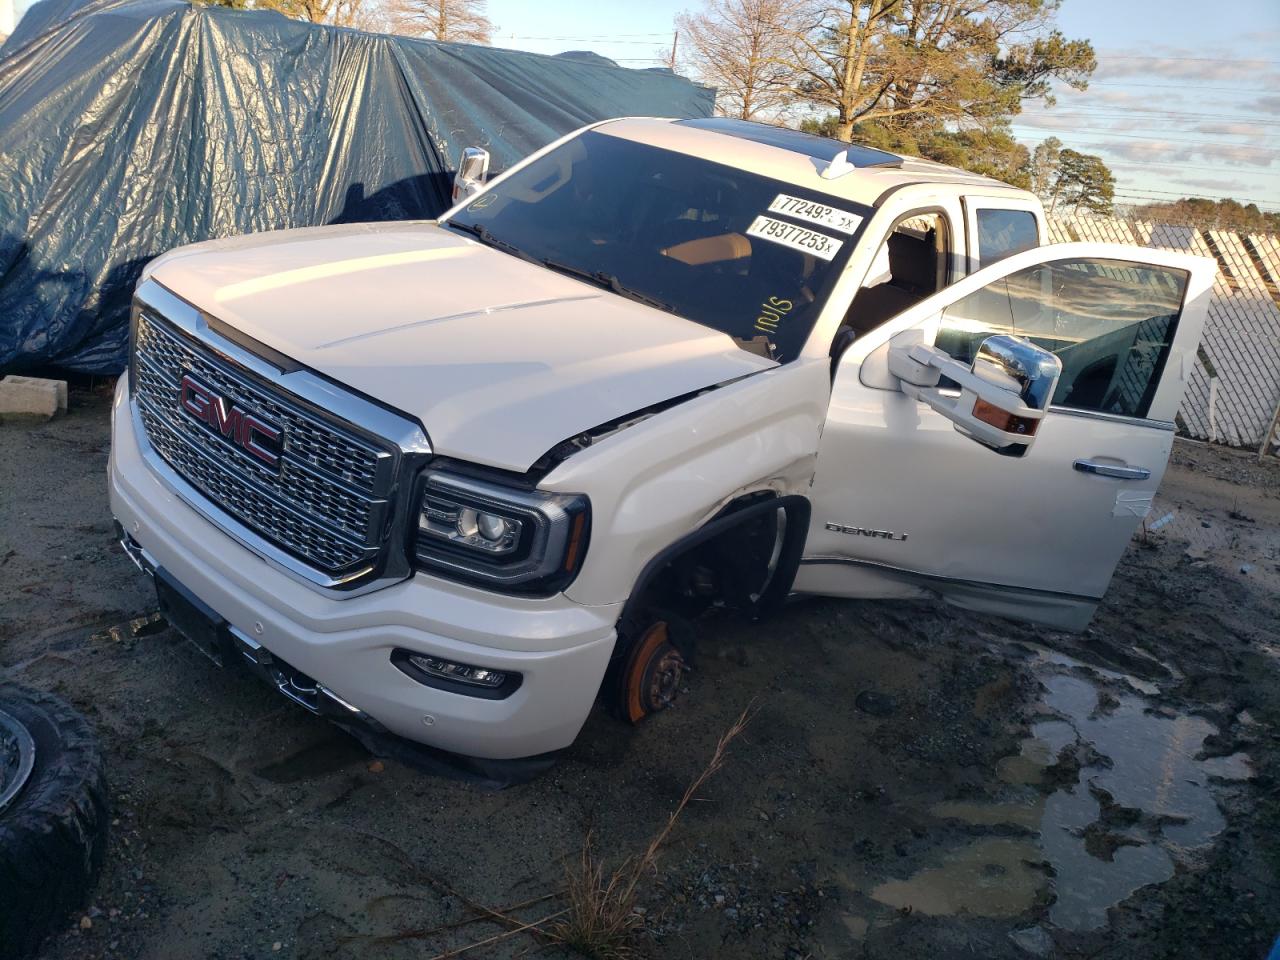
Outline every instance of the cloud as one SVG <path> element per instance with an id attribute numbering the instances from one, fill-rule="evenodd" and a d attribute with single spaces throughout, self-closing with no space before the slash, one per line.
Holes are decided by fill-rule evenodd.
<path id="1" fill-rule="evenodd" d="M 1075 124 L 1064 123 L 1063 114 L 1055 115 L 1051 113 L 1043 113 L 1036 111 L 1027 111 L 1017 116 L 1013 122 L 1018 126 L 1039 129 L 1064 131 L 1069 126 L 1074 126 Z"/>
<path id="2" fill-rule="evenodd" d="M 1101 50 L 1098 54 L 1099 65 L 1092 78 L 1098 80 L 1134 79 L 1144 81 L 1157 79 L 1180 81 L 1190 84 L 1229 83 L 1272 89 L 1280 82 L 1280 77 L 1266 60 L 1242 58 L 1239 51 L 1207 51 L 1203 49 L 1158 46 L 1147 49 L 1127 49 Z"/>
<path id="3" fill-rule="evenodd" d="M 1258 140 L 1262 140 L 1271 135 L 1265 132 L 1265 128 L 1261 128 L 1257 125 L 1243 122 L 1216 121 L 1193 124 L 1189 129 L 1197 133 L 1206 134 L 1242 137 Z"/>
<path id="4" fill-rule="evenodd" d="M 1136 117 L 1132 120 L 1104 119 L 1078 113 L 1055 116 L 1047 114 L 1027 114 L 1018 118 L 1014 124 L 1024 137 L 1055 135 L 1069 146 L 1079 149 L 1081 141 L 1089 141 L 1090 149 L 1102 149 L 1118 155 L 1144 160 L 1171 159 L 1186 160 L 1198 154 L 1222 162 L 1270 167 L 1280 158 L 1280 151 L 1269 138 L 1275 136 L 1264 128 L 1224 121 L 1179 122 L 1164 118 Z M 1154 131 L 1148 137 L 1143 131 Z"/>
<path id="5" fill-rule="evenodd" d="M 1208 190 L 1225 194 L 1233 192 L 1240 193 L 1242 189 L 1248 190 L 1253 188 L 1243 188 L 1239 180 L 1227 180 L 1207 178 L 1178 178 L 1173 182 L 1177 185 Z"/>
<path id="6" fill-rule="evenodd" d="M 1154 138 L 1150 140 L 1135 140 L 1123 143 L 1093 141 L 1087 144 L 1087 149 L 1102 154 L 1110 163 L 1113 157 L 1139 165 L 1145 162 L 1178 163 L 1192 162 L 1222 165 L 1226 167 L 1264 169 L 1271 168 L 1277 157 L 1276 151 L 1265 148 L 1231 144 L 1190 144 Z"/>
<path id="7" fill-rule="evenodd" d="M 1248 104 L 1246 109 L 1268 114 L 1280 114 L 1280 95 L 1268 95 L 1257 99 Z"/>
<path id="8" fill-rule="evenodd" d="M 1190 124 L 1179 129 L 1179 133 L 1184 132 L 1198 137 L 1207 136 L 1214 138 L 1230 137 L 1240 141 L 1240 144 L 1264 151 L 1279 152 L 1280 148 L 1274 141 L 1277 136 L 1275 127 L 1257 123 L 1224 121 L 1204 121 Z"/>
<path id="9" fill-rule="evenodd" d="M 1059 94 L 1060 109 L 1070 109 L 1074 106 L 1094 106 L 1101 105 L 1117 108 L 1148 109 L 1153 107 L 1172 108 L 1180 108 L 1183 91 L 1175 89 L 1161 89 L 1158 94 L 1153 90 L 1138 92 L 1103 88 L 1092 84 L 1087 90 L 1079 91 L 1069 88 Z M 1193 88 L 1188 88 L 1187 92 L 1192 92 Z"/>
<path id="10" fill-rule="evenodd" d="M 1084 149 L 1100 153 L 1108 160 L 1112 157 L 1118 157 L 1123 161 L 1130 161 L 1137 164 L 1153 161 L 1170 162 L 1188 162 L 1194 157 L 1194 148 L 1188 145 L 1152 139 L 1153 140 L 1137 140 L 1121 143 L 1094 141 L 1085 145 Z"/>
<path id="11" fill-rule="evenodd" d="M 1278 157 L 1275 150 L 1244 145 L 1217 144 L 1210 146 L 1198 146 L 1194 148 L 1203 158 L 1213 161 L 1218 160 L 1231 165 L 1264 167 L 1270 168 Z"/>
<path id="12" fill-rule="evenodd" d="M 1127 79 L 1145 81 L 1165 80 L 1183 82 L 1189 84 L 1224 83 L 1266 86 L 1266 76 L 1259 77 L 1259 65 L 1228 60 L 1210 62 L 1175 59 L 1134 59 L 1103 60 L 1092 78 L 1101 81 L 1115 81 Z"/>

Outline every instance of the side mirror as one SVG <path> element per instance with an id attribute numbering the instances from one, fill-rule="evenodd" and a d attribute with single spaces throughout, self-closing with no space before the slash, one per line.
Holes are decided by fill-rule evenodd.
<path id="1" fill-rule="evenodd" d="M 477 193 L 484 185 L 488 176 L 490 157 L 486 150 L 476 147 L 467 147 L 462 152 L 453 184 L 452 201 L 456 203 Z"/>
<path id="2" fill-rule="evenodd" d="M 919 331 L 912 330 L 895 337 L 890 346 L 888 362 L 890 373 L 898 378 L 901 390 L 951 420 L 958 431 L 1004 455 L 1021 457 L 1029 450 L 1051 402 L 1062 367 L 1058 357 L 1021 338 L 1005 335 L 990 336 L 981 345 L 971 365 L 967 367 L 945 353 L 921 342 Z M 944 375 L 961 387 L 959 397 L 945 396 L 937 386 Z"/>

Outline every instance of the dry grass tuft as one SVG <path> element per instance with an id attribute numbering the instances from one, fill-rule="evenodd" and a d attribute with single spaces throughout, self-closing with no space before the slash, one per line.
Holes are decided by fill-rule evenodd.
<path id="1" fill-rule="evenodd" d="M 656 869 L 657 857 L 687 806 L 706 782 L 723 766 L 731 743 L 745 730 L 753 712 L 753 705 L 749 705 L 721 737 L 707 765 L 689 785 L 664 825 L 651 839 L 644 853 L 638 857 L 629 857 L 610 873 L 595 851 L 590 833 L 586 836 L 580 858 L 566 868 L 566 893 L 567 909 L 563 917 L 544 930 L 549 937 L 595 960 L 628 960 L 635 955 L 633 936 L 643 919 L 635 910 L 637 889 L 643 877 Z"/>

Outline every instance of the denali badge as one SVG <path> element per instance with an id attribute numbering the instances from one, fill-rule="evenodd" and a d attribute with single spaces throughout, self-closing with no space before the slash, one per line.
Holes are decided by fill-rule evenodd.
<path id="1" fill-rule="evenodd" d="M 278 466 L 283 446 L 281 429 L 250 412 L 235 406 L 188 374 L 180 381 L 179 400 L 181 406 L 199 421 L 264 464 L 274 468 Z"/>
<path id="2" fill-rule="evenodd" d="M 898 541 L 904 541 L 908 538 L 908 534 L 891 531 L 870 529 L 836 523 L 829 522 L 824 525 L 826 529 L 833 532 Z"/>

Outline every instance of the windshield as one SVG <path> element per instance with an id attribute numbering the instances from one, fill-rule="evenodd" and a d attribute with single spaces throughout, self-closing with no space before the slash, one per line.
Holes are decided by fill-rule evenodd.
<path id="1" fill-rule="evenodd" d="M 731 167 L 589 130 L 492 187 L 452 217 L 448 224 L 506 252 L 529 259 L 731 335 L 744 348 L 784 362 L 797 357 L 871 209 Z"/>

